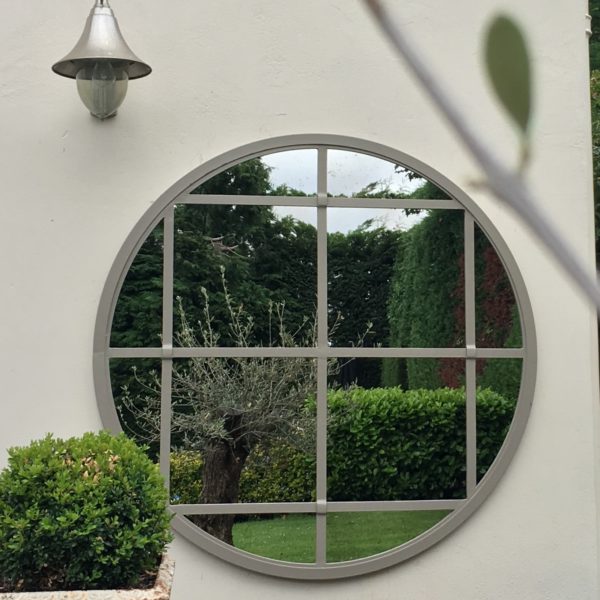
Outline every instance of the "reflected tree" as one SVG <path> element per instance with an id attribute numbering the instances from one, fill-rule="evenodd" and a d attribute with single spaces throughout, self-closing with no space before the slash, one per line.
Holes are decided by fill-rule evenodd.
<path id="1" fill-rule="evenodd" d="M 263 450 L 276 440 L 310 446 L 313 416 L 307 401 L 316 391 L 316 366 L 314 361 L 301 358 L 237 358 L 197 357 L 174 365 L 172 393 L 172 436 L 178 440 L 183 449 L 197 451 L 202 455 L 202 492 L 198 502 L 207 504 L 234 503 L 239 499 L 240 476 L 250 454 L 260 444 Z M 151 383 L 143 383 L 147 393 L 141 399 L 125 390 L 124 404 L 133 417 L 137 427 L 145 432 L 145 442 L 156 443 L 160 436 L 160 382 L 156 376 Z M 182 347 L 215 347 L 219 345 L 220 333 L 215 329 L 207 291 L 203 290 L 203 315 L 195 327 L 190 323 L 181 304 L 179 308 L 180 329 L 176 337 Z M 283 324 L 282 306 L 270 303 L 267 312 L 272 324 L 272 333 L 269 345 L 286 347 L 314 345 L 315 334 L 314 320 L 307 319 L 300 329 L 291 334 Z M 247 348 L 252 345 L 254 319 L 242 306 L 235 303 L 228 291 L 222 271 L 224 301 L 229 317 L 229 334 L 236 347 Z M 231 545 L 234 515 L 200 515 L 192 519 L 208 533 Z"/>

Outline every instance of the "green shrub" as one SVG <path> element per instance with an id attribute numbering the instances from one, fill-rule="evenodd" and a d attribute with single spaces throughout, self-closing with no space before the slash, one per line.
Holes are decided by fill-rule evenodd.
<path id="1" fill-rule="evenodd" d="M 315 499 L 315 489 L 316 471 L 315 456 L 302 451 L 283 442 L 279 442 L 267 447 L 259 447 L 254 449 L 249 458 L 240 480 L 240 498 L 242 502 L 307 502 Z"/>
<path id="2" fill-rule="evenodd" d="M 276 442 L 267 447 L 259 446 L 254 448 L 246 463 L 240 479 L 240 502 L 300 502 L 314 500 L 315 458 L 283 442 Z M 199 503 L 202 488 L 202 458 L 200 453 L 195 451 L 180 451 L 171 453 L 171 502 L 178 504 Z"/>
<path id="3" fill-rule="evenodd" d="M 461 211 L 431 211 L 422 221 L 404 234 L 398 249 L 391 280 L 387 311 L 389 323 L 389 346 L 406 347 L 464 347 L 465 323 L 464 216 Z M 492 245 L 480 229 L 475 229 L 475 265 L 476 347 L 519 347 L 521 343 L 520 318 L 511 284 L 502 262 Z M 387 358 L 383 364 L 381 383 L 383 387 L 401 386 L 406 389 L 451 387 L 456 388 L 464 384 L 464 361 L 420 358 Z M 481 387 L 489 387 L 509 397 L 516 397 L 520 382 L 520 374 L 517 363 L 503 364 L 496 359 L 488 369 L 483 360 L 478 366 L 478 375 L 485 374 L 485 379 L 478 378 Z"/>
<path id="4" fill-rule="evenodd" d="M 179 451 L 171 453 L 170 472 L 170 480 L 171 502 L 174 504 L 191 504 L 198 503 L 202 489 L 202 467 L 203 463 L 202 458 L 199 452 L 191 451 Z"/>
<path id="5" fill-rule="evenodd" d="M 106 431 L 97 434 L 87 433 L 81 437 L 63 440 L 48 436 L 25 447 L 10 449 L 8 467 L 0 475 L 0 580 L 4 578 L 3 587 L 14 590 L 59 590 L 117 588 L 135 586 L 147 571 L 155 570 L 170 535 L 166 490 L 157 468 L 136 444 L 123 435 L 114 437 Z"/>
<path id="6" fill-rule="evenodd" d="M 388 302 L 388 315 L 390 331 L 389 346 L 408 347 L 450 347 L 464 344 L 457 337 L 458 324 L 457 317 L 463 296 L 457 289 L 461 280 L 461 257 L 463 253 L 464 217 L 461 211 L 432 211 L 423 220 L 408 231 L 399 250 L 390 284 L 390 296 Z M 386 386 L 398 385 L 412 389 L 425 388 L 434 390 L 446 385 L 439 371 L 440 363 L 439 359 L 396 359 L 396 367 L 387 366 L 383 374 L 382 384 Z"/>
<path id="7" fill-rule="evenodd" d="M 329 392 L 328 449 L 328 493 L 331 500 L 367 500 L 458 498 L 465 496 L 465 390 L 449 389 L 403 391 L 399 388 L 383 388 L 375 389 L 351 388 Z M 315 457 L 281 441 L 268 448 L 258 447 L 253 450 L 242 473 L 240 484 L 240 502 L 294 502 L 315 500 Z M 499 451 L 512 420 L 515 403 L 488 389 L 477 391 L 477 461 L 479 479 L 485 474 Z M 182 453 L 172 461 L 172 482 L 179 482 L 172 492 L 183 502 L 198 502 L 201 489 L 201 459 L 198 453 Z"/>
<path id="8" fill-rule="evenodd" d="M 465 390 L 444 388 L 433 390 L 417 390 L 403 391 L 399 388 L 383 388 L 367 390 L 355 388 L 329 392 L 328 487 L 330 498 L 336 500 L 395 500 L 449 498 L 465 497 Z M 514 413 L 514 403 L 489 390 L 477 390 L 477 452 L 479 477 L 484 475 L 502 445 Z"/>
<path id="9" fill-rule="evenodd" d="M 493 389 L 501 395 L 512 400 L 517 400 L 521 385 L 522 365 L 522 359 L 488 359 L 483 361 L 483 369 L 481 374 L 478 374 L 478 381 L 482 387 L 489 387 Z M 512 326 L 505 344 L 506 347 L 514 348 L 522 346 L 522 337 L 518 311 L 516 305 L 512 308 Z"/>

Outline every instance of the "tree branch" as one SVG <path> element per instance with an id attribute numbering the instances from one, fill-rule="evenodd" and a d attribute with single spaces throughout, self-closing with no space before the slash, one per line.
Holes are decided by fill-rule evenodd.
<path id="1" fill-rule="evenodd" d="M 600 314 L 600 288 L 597 278 L 593 276 L 554 226 L 537 205 L 527 185 L 521 176 L 508 170 L 481 139 L 449 93 L 439 82 L 401 30 L 392 20 L 384 7 L 379 0 L 364 0 L 379 26 L 461 140 L 483 171 L 487 179 L 486 184 L 498 199 L 512 209 L 546 247 L 570 278 L 595 306 Z"/>

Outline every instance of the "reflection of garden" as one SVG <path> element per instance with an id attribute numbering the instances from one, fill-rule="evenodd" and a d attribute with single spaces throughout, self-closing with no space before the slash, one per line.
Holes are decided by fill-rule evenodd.
<path id="1" fill-rule="evenodd" d="M 398 546 L 414 538 L 429 529 L 447 515 L 449 511 L 407 511 L 395 512 L 335 513 L 328 515 L 327 540 L 327 562 L 339 562 L 371 556 Z M 300 515 L 296 514 L 258 520 L 254 519 L 242 521 L 234 525 L 233 537 L 235 546 L 246 551 L 265 557 L 294 562 L 315 562 L 315 517 L 311 515 Z"/>
<path id="2" fill-rule="evenodd" d="M 465 411 L 464 390 L 439 389 L 402 391 L 398 388 L 374 388 L 370 390 L 354 387 L 329 392 L 328 441 L 328 498 L 333 501 L 456 499 L 465 498 Z M 250 454 L 240 478 L 240 502 L 308 502 L 315 499 L 315 458 L 313 449 L 298 443 L 274 439 L 258 444 Z M 485 474 L 503 442 L 513 416 L 514 402 L 486 388 L 478 391 L 478 468 L 480 477 Z M 202 456 L 200 452 L 185 451 L 172 453 L 171 470 L 172 502 L 185 504 L 197 502 L 202 490 Z"/>
<path id="3" fill-rule="evenodd" d="M 172 503 L 309 502 L 315 500 L 315 419 L 316 361 L 309 358 L 235 358 L 197 357 L 174 361 L 171 478 Z M 271 206 L 182 204 L 175 207 L 174 280 L 176 345 L 194 347 L 314 347 L 316 343 L 317 233 L 313 225 L 276 213 Z M 465 360 L 458 358 L 355 358 L 329 362 L 327 487 L 329 501 L 454 499 L 465 498 Z M 388 229 L 370 222 L 349 233 L 327 233 L 328 339 L 330 347 L 382 347 L 455 348 L 465 346 L 464 224 L 462 210 L 430 210 L 408 231 Z M 162 328 L 162 228 L 160 224 L 142 245 L 125 280 L 115 312 L 111 343 L 112 347 L 159 347 Z M 520 347 L 520 325 L 512 289 L 497 254 L 478 228 L 475 239 L 476 346 Z M 477 475 L 481 479 L 495 458 L 511 422 L 520 383 L 521 359 L 477 360 Z M 111 361 L 113 388 L 124 427 L 156 450 L 160 427 L 160 361 L 117 359 Z M 250 549 L 261 538 L 314 537 L 314 516 L 255 518 L 216 515 L 191 518 L 219 539 Z M 375 553 L 397 545 L 427 529 L 447 513 L 407 512 L 389 514 L 367 513 L 353 519 L 343 512 L 327 517 L 366 532 L 379 532 L 382 546 L 363 540 Z M 303 191 L 269 185 L 269 169 L 257 158 L 220 174 L 198 188 L 195 193 L 266 196 L 305 195 Z M 420 198 L 444 198 L 444 194 L 427 181 L 410 196 Z M 356 196 L 407 196 L 371 185 Z M 277 550 L 260 550 L 267 557 Z"/>

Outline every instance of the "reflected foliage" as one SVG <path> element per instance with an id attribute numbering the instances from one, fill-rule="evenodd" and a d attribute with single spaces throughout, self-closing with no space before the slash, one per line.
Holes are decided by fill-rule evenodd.
<path id="1" fill-rule="evenodd" d="M 463 498 L 465 491 L 465 394 L 463 389 L 416 390 L 405 392 L 397 388 L 352 389 L 329 391 L 328 444 L 328 498 L 335 501 L 402 500 L 448 498 Z M 315 499 L 315 452 L 288 439 L 271 440 L 265 445 L 256 446 L 247 460 L 241 473 L 239 501 L 244 502 L 307 502 Z M 514 413 L 515 403 L 488 389 L 479 389 L 477 393 L 478 428 L 477 443 L 478 478 L 484 477 L 503 443 Z M 181 452 L 172 455 L 172 494 L 177 502 L 186 502 L 199 492 L 197 477 L 202 473 L 203 463 L 200 453 Z"/>
<path id="2" fill-rule="evenodd" d="M 589 13 L 592 18 L 592 22 L 594 25 L 592 28 L 592 35 L 589 42 L 589 47 L 590 67 L 592 71 L 600 70 L 600 32 L 596 24 L 600 23 L 600 0 L 589 0 Z"/>
<path id="3" fill-rule="evenodd" d="M 409 347 L 462 347 L 465 343 L 464 215 L 462 211 L 431 211 L 421 222 L 405 233 L 399 246 L 392 277 L 388 311 L 390 334 L 390 345 Z M 512 287 L 503 265 L 495 250 L 481 230 L 476 227 L 475 244 L 476 323 L 476 344 L 480 347 L 521 347 L 520 321 Z M 382 383 L 387 386 L 399 385 L 407 389 L 449 387 L 455 388 L 463 385 L 464 361 L 460 359 L 445 361 L 414 359 L 387 359 L 384 365 Z M 510 398 L 517 398 L 521 377 L 512 376 L 509 381 L 496 382 L 492 371 L 487 375 L 485 361 L 481 361 L 478 373 L 486 384 L 505 391 Z"/>
<path id="4" fill-rule="evenodd" d="M 593 174 L 593 180 L 595 220 L 596 258 L 597 264 L 600 264 L 600 70 L 593 70 L 591 76 L 591 80 L 590 84 L 591 88 L 592 126 Z M 598 59 L 600 62 L 600 45 L 596 45 L 595 50 L 598 54 Z M 598 14 L 598 21 L 600 21 L 600 14 Z M 600 4 L 596 1 L 596 5 Z M 600 68 L 599 64 L 597 68 Z"/>
<path id="5" fill-rule="evenodd" d="M 328 491 L 330 500 L 396 500 L 448 498 L 463 498 L 465 494 L 465 392 L 461 389 L 412 390 L 404 392 L 398 388 L 386 388 L 367 390 L 355 388 L 330 393 L 329 400 L 330 418 L 328 436 Z M 514 403 L 489 390 L 477 390 L 478 418 L 478 474 L 485 474 L 503 442 L 513 417 Z"/>
<path id="6" fill-rule="evenodd" d="M 113 320 L 111 335 L 111 346 L 118 347 L 160 346 L 160 336 L 162 329 L 162 281 L 163 269 L 162 262 L 163 230 L 162 223 L 152 230 L 141 246 L 126 276 L 117 304 Z"/>
<path id="7" fill-rule="evenodd" d="M 333 321 L 337 324 L 330 339 L 333 346 L 355 346 L 364 334 L 361 346 L 372 347 L 387 344 L 390 332 L 386 309 L 390 292 L 390 284 L 402 232 L 382 228 L 370 229 L 366 226 L 346 234 L 332 232 L 328 237 L 328 257 L 329 285 L 328 294 L 330 317 L 330 328 Z M 367 388 L 379 386 L 381 379 L 381 363 L 362 359 L 343 362 L 336 382 L 343 386 L 354 384 Z"/>
<path id="8" fill-rule="evenodd" d="M 388 305 L 388 315 L 390 326 L 390 345 L 402 347 L 453 347 L 464 345 L 464 299 L 461 293 L 463 253 L 463 211 L 433 211 L 406 233 L 397 255 L 391 285 L 391 293 Z M 383 383 L 388 386 L 400 385 L 406 389 L 426 388 L 433 389 L 452 383 L 452 388 L 460 385 L 461 381 L 448 381 L 449 375 L 445 376 L 446 382 L 438 370 L 438 362 L 433 360 L 386 360 Z"/>

